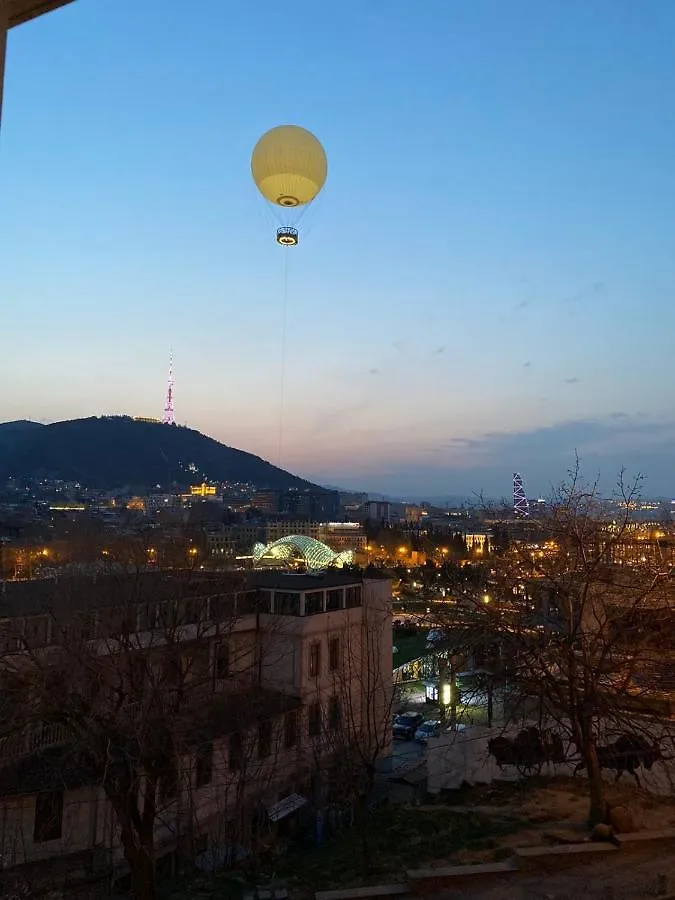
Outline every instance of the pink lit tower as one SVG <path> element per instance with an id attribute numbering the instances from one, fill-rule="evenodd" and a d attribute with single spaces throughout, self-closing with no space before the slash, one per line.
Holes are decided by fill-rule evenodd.
<path id="1" fill-rule="evenodd" d="M 174 380 L 173 375 L 173 356 L 171 352 L 169 362 L 169 367 L 167 389 L 163 419 L 163 423 L 167 425 L 176 425 L 175 421 L 173 399 Z"/>

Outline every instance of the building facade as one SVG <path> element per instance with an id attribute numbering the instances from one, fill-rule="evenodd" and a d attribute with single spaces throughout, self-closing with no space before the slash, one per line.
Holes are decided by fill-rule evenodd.
<path id="1" fill-rule="evenodd" d="M 299 815 L 312 815 L 330 804 L 337 758 L 355 750 L 362 759 L 387 755 L 392 684 L 390 582 L 335 572 L 316 577 L 263 571 L 226 588 L 211 574 L 179 584 L 176 575 L 157 572 L 127 581 L 120 594 L 120 579 L 6 584 L 0 625 L 6 705 L 0 749 L 0 843 L 6 884 L 30 884 L 35 897 L 43 886 L 60 886 L 64 896 L 86 896 L 129 883 L 137 835 L 125 804 L 131 795 L 139 817 L 151 812 L 153 854 L 160 865 L 187 856 L 202 865 L 225 865 L 233 845 L 255 853 L 262 842 L 276 843 Z M 125 777 L 134 778 L 134 792 L 115 791 L 108 780 L 111 740 L 134 750 Z M 158 769 L 157 736 L 164 734 L 161 744 L 172 749 Z M 96 729 L 108 747 L 101 757 Z"/>

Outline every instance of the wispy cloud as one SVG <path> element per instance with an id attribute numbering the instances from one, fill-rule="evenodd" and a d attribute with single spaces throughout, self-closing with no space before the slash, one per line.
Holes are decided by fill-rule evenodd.
<path id="1" fill-rule="evenodd" d="M 493 497 L 507 493 L 512 471 L 522 471 L 528 491 L 545 495 L 566 476 L 578 453 L 584 471 L 592 478 L 600 472 L 602 487 L 609 492 L 613 489 L 619 472 L 625 467 L 630 477 L 640 473 L 645 475 L 644 491 L 653 495 L 666 495 L 673 491 L 672 474 L 672 446 L 675 441 L 675 420 L 648 421 L 643 415 L 618 412 L 599 419 L 583 419 L 564 422 L 552 426 L 511 433 L 494 432 L 472 437 L 454 436 L 418 447 L 416 454 L 406 449 L 407 459 L 382 456 L 378 461 L 359 458 L 359 472 L 344 464 L 347 454 L 334 461 L 338 471 L 334 473 L 359 488 L 387 493 L 403 493 L 421 498 L 453 494 L 468 494 L 481 488 Z M 324 479 L 332 470 L 324 471 Z"/>
<path id="2" fill-rule="evenodd" d="M 563 304 L 577 304 L 584 300 L 589 300 L 591 299 L 590 295 L 597 295 L 601 293 L 605 290 L 606 285 L 604 281 L 599 280 L 590 284 L 589 286 L 578 291 L 562 299 Z"/>

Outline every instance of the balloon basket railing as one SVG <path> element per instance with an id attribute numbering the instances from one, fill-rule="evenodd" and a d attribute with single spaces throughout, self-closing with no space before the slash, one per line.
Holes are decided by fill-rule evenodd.
<path id="1" fill-rule="evenodd" d="M 297 229 L 290 227 L 282 227 L 277 229 L 276 238 L 277 243 L 283 246 L 294 246 L 298 244 L 299 238 Z"/>

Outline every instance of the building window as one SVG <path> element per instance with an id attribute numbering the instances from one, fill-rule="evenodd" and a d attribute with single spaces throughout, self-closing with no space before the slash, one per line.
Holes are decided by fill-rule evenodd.
<path id="1" fill-rule="evenodd" d="M 361 586 L 355 586 L 346 588 L 346 608 L 353 608 L 362 606 L 362 591 Z"/>
<path id="2" fill-rule="evenodd" d="M 231 771 L 239 771 L 242 769 L 244 760 L 244 754 L 243 739 L 241 733 L 236 733 L 231 735 L 229 741 L 229 767 Z"/>
<path id="3" fill-rule="evenodd" d="M 341 707 L 340 700 L 337 696 L 330 699 L 329 714 L 329 728 L 333 733 L 339 729 L 341 721 Z"/>
<path id="4" fill-rule="evenodd" d="M 35 805 L 33 842 L 37 843 L 57 840 L 62 837 L 62 830 L 64 795 L 62 791 L 50 791 L 37 794 Z"/>
<path id="5" fill-rule="evenodd" d="M 144 695 L 146 682 L 148 679 L 148 666 L 147 659 L 140 654 L 129 658 L 129 670 L 128 674 L 129 680 L 129 692 L 136 701 L 141 700 Z"/>
<path id="6" fill-rule="evenodd" d="M 259 611 L 263 613 L 272 613 L 272 592 L 268 590 L 264 591 L 260 591 L 259 595 L 258 602 Z"/>
<path id="7" fill-rule="evenodd" d="M 308 731 L 309 735 L 315 737 L 321 734 L 321 704 L 317 702 L 309 705 L 308 716 Z"/>
<path id="8" fill-rule="evenodd" d="M 175 765 L 171 765 L 163 775 L 159 778 L 159 791 L 160 803 L 167 803 L 176 798 L 178 791 L 178 774 Z"/>
<path id="9" fill-rule="evenodd" d="M 196 762 L 196 787 L 200 788 L 210 783 L 212 779 L 213 771 L 213 756 L 214 750 L 212 741 L 199 746 L 197 751 Z"/>
<path id="10" fill-rule="evenodd" d="M 164 668 L 164 677 L 166 686 L 172 688 L 178 688 L 182 686 L 183 677 L 182 660 L 180 656 L 176 657 L 171 657 L 165 661 Z"/>
<path id="11" fill-rule="evenodd" d="M 226 644 L 220 644 L 216 646 L 215 667 L 215 678 L 219 680 L 227 678 L 230 673 L 230 657 L 229 646 Z"/>
<path id="12" fill-rule="evenodd" d="M 259 759 L 266 759 L 271 755 L 272 749 L 272 725 L 270 721 L 265 721 L 260 723 L 258 730 L 258 755 Z"/>
<path id="13" fill-rule="evenodd" d="M 195 838 L 193 842 L 193 855 L 197 856 L 207 852 L 209 848 L 209 838 L 208 834 L 204 834 Z"/>
<path id="14" fill-rule="evenodd" d="M 40 617 L 30 617 L 25 620 L 23 631 L 25 643 L 30 647 L 34 647 L 41 646 L 48 642 L 50 619 L 42 616 Z"/>
<path id="15" fill-rule="evenodd" d="M 335 611 L 341 609 L 342 605 L 342 589 L 336 589 L 327 591 L 327 602 L 326 607 L 327 611 Z"/>
<path id="16" fill-rule="evenodd" d="M 333 638 L 329 641 L 329 671 L 334 672 L 340 668 L 340 640 L 339 637 Z"/>
<path id="17" fill-rule="evenodd" d="M 300 616 L 300 594 L 296 592 L 292 592 L 276 591 L 274 595 L 274 610 L 277 615 L 283 615 Z"/>
<path id="18" fill-rule="evenodd" d="M 314 678 L 318 678 L 321 673 L 321 642 L 314 642 L 310 645 L 309 660 L 309 677 Z"/>
<path id="19" fill-rule="evenodd" d="M 296 710 L 292 710 L 286 714 L 284 722 L 284 743 L 286 750 L 296 745 L 298 734 L 298 716 Z"/>
<path id="20" fill-rule="evenodd" d="M 324 600 L 324 591 L 305 593 L 305 616 L 315 615 L 323 612 Z"/>

